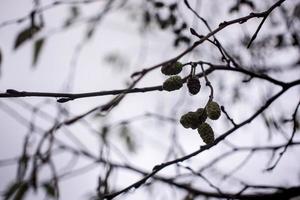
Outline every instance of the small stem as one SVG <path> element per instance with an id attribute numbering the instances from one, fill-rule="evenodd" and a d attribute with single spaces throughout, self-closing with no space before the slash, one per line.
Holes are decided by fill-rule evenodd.
<path id="1" fill-rule="evenodd" d="M 210 94 L 208 102 L 213 100 L 214 96 L 214 91 L 210 81 L 208 79 L 206 75 L 205 71 L 203 67 L 203 64 L 200 64 L 202 71 L 204 77 L 206 82 L 206 87 L 207 85 L 210 89 Z"/>
<path id="2" fill-rule="evenodd" d="M 234 121 L 229 115 L 226 111 L 224 107 L 225 106 L 221 106 L 221 111 L 226 115 L 227 119 L 231 122 L 234 127 L 238 126 L 237 125 Z"/>

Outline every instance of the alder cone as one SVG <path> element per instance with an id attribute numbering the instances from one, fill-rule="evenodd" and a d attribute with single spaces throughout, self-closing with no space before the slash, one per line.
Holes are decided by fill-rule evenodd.
<path id="1" fill-rule="evenodd" d="M 185 114 L 181 117 L 180 122 L 184 128 L 190 128 L 195 129 L 207 119 L 207 116 L 205 110 L 206 109 L 200 108 L 195 112 L 189 112 Z"/>
<path id="2" fill-rule="evenodd" d="M 197 130 L 204 143 L 208 144 L 212 144 L 214 141 L 214 134 L 213 130 L 209 124 L 207 123 L 202 123 L 198 128 Z"/>
<path id="3" fill-rule="evenodd" d="M 215 101 L 211 101 L 207 104 L 206 108 L 206 112 L 208 117 L 213 120 L 217 120 L 220 116 L 221 115 L 221 111 L 219 106 L 218 103 L 214 102 Z"/>
<path id="4" fill-rule="evenodd" d="M 199 124 L 198 115 L 196 112 L 189 112 L 185 114 L 181 117 L 180 122 L 184 128 L 190 128 L 195 129 L 197 128 Z"/>
<path id="5" fill-rule="evenodd" d="M 164 64 L 161 68 L 161 72 L 165 75 L 175 75 L 179 74 L 182 70 L 182 65 L 183 67 L 182 63 L 181 63 L 177 61 L 178 62 L 173 63 L 169 63 L 165 65 Z"/>
<path id="6" fill-rule="evenodd" d="M 180 89 L 183 85 L 183 82 L 181 77 L 179 76 L 171 76 L 171 77 L 164 81 L 163 85 L 163 89 L 167 91 L 171 91 Z"/>
<path id="7" fill-rule="evenodd" d="M 204 108 L 201 108 L 197 109 L 196 113 L 198 114 L 199 124 L 201 124 L 205 122 L 207 118 L 206 110 Z"/>
<path id="8" fill-rule="evenodd" d="M 190 93 L 193 95 L 197 94 L 200 90 L 201 87 L 199 79 L 197 77 L 193 76 L 193 77 L 188 78 L 187 82 L 187 86 Z"/>

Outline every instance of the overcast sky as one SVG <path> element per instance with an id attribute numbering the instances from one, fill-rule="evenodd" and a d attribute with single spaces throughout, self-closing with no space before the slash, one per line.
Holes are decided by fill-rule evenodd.
<path id="1" fill-rule="evenodd" d="M 17 34 L 31 23 L 28 19 L 19 24 L 15 23 L 0 28 L 0 49 L 3 55 L 3 61 L 1 67 L 0 92 L 4 92 L 8 89 L 45 92 L 90 92 L 125 88 L 132 73 L 170 58 L 183 51 L 185 47 L 174 49 L 172 45 L 173 37 L 170 33 L 155 30 L 145 33 L 140 33 L 139 10 L 115 11 L 104 17 L 91 40 L 84 44 L 78 54 L 76 51 L 82 42 L 87 26 L 83 22 L 63 32 L 60 28 L 64 20 L 69 16 L 70 6 L 60 5 L 44 12 L 45 28 L 36 38 L 25 43 L 15 51 L 13 47 Z M 33 106 L 37 105 L 44 112 L 60 121 L 84 112 L 98 105 L 106 103 L 113 96 L 104 96 L 77 100 L 62 104 L 56 103 L 56 99 L 42 98 L 0 99 L 0 125 L 1 129 L 0 150 L 0 159 L 12 158 L 21 154 L 24 137 L 29 132 L 26 124 L 33 117 L 29 104 Z M 143 118 L 130 125 L 131 133 L 135 139 L 138 151 L 129 155 L 120 136 L 118 126 L 113 129 L 110 141 L 126 154 L 133 165 L 150 172 L 155 165 L 181 155 L 176 155 L 166 158 L 166 153 L 172 144 L 174 133 L 186 153 L 194 152 L 203 144 L 198 135 L 193 131 L 171 123 L 161 123 L 156 120 Z M 129 94 L 105 119 L 89 117 L 87 119 L 97 131 L 105 124 L 113 124 L 121 120 L 139 116 L 148 112 L 174 117 L 177 121 L 182 114 L 199 106 L 205 106 L 210 91 L 203 84 L 200 94 L 196 96 L 189 95 L 186 89 L 170 93 L 157 91 L 146 93 Z M 218 72 L 210 77 L 215 88 L 217 100 L 228 109 L 237 122 L 241 122 L 260 105 L 261 98 L 270 92 L 270 87 L 263 82 L 254 80 L 248 88 L 242 91 L 244 101 L 231 106 L 226 104 L 234 93 L 222 93 L 220 85 L 229 88 L 240 82 L 241 77 L 236 74 L 227 75 Z M 267 163 L 269 154 L 258 156 L 250 160 L 248 166 L 237 172 L 235 176 L 246 180 L 250 178 L 253 183 L 274 184 L 299 184 L 299 164 L 297 154 L 298 149 L 288 150 L 289 156 L 284 156 L 274 173 L 261 173 Z M 92 170 L 79 176 L 61 181 L 61 199 L 81 199 L 95 192 L 99 175 L 103 174 L 102 168 L 95 166 Z M 234 144 L 250 146 L 254 144 L 276 144 L 283 140 L 282 136 L 276 135 L 271 141 L 267 141 L 266 129 L 258 119 L 228 138 Z M 99 139 L 97 135 L 79 124 L 57 131 L 57 137 L 71 145 L 76 146 L 68 137 L 65 129 L 69 129 L 92 153 L 99 154 Z M 0 4 L 0 23 L 27 15 L 33 7 L 32 1 L 2 0 Z M 226 9 L 215 5 L 223 1 L 213 3 L 204 3 L 201 10 L 208 19 L 214 28 L 225 16 Z M 271 107 L 269 112 L 276 113 L 276 108 L 289 114 L 295 106 L 295 99 L 299 98 L 299 90 L 293 89 Z M 196 168 L 202 165 L 213 156 L 222 153 L 229 147 L 221 143 L 214 148 L 183 164 L 190 164 Z M 16 175 L 16 165 L 9 165 L 0 168 L 0 191 L 4 190 L 8 184 L 14 180 Z M 161 85 L 165 77 L 157 70 L 147 75 L 137 86 L 141 87 Z M 114 176 L 113 180 L 118 187 L 122 188 L 132 183 L 140 177 L 125 171 Z M 232 30 L 226 30 L 218 35 L 224 44 L 229 44 L 245 30 L 236 25 Z M 46 38 L 44 46 L 36 66 L 32 66 L 33 42 L 40 38 Z M 233 164 L 244 158 L 246 154 L 239 154 L 217 165 L 227 173 L 233 168 Z M 214 59 L 205 52 L 211 48 L 206 43 L 192 55 L 185 56 L 181 61 L 187 62 L 202 55 L 208 59 Z M 182 193 L 161 189 L 158 185 L 153 188 L 162 192 L 156 195 L 156 199 L 169 199 L 173 196 L 181 197 Z M 58 171 L 63 169 L 73 157 L 67 154 L 61 154 L 55 157 Z M 143 199 L 148 192 L 142 188 L 116 199 Z M 216 135 L 223 133 L 229 126 L 224 115 L 220 121 L 213 122 Z M 100 3 L 95 3 L 81 10 L 83 16 L 89 16 L 104 6 Z M 45 130 L 53 125 L 52 121 L 37 115 L 34 120 L 37 125 Z M 119 55 L 119 66 L 104 61 L 111 55 Z M 183 13 L 183 17 L 194 27 L 199 27 L 190 14 Z M 89 164 L 89 160 L 80 159 L 72 168 L 76 169 Z M 58 107 L 70 110 L 70 116 L 58 116 Z M 294 52 L 292 51 L 280 59 L 284 63 L 293 58 Z M 110 159 L 123 163 L 122 157 L 116 153 L 112 153 Z M 162 176 L 174 174 L 174 167 L 161 171 Z M 37 195 L 32 193 L 28 199 L 42 199 L 44 194 L 40 191 Z M 33 149 L 40 137 L 36 134 L 30 141 Z M 284 75 L 291 80 L 299 78 L 299 74 Z M 45 169 L 41 178 L 49 178 L 49 170 Z M 213 6 L 217 15 L 212 20 L 210 11 Z M 71 70 L 75 70 L 73 81 L 68 78 Z M 253 20 L 246 29 L 251 29 L 257 20 Z M 229 189 L 231 184 L 224 181 L 224 188 Z M 43 1 L 41 5 L 47 5 L 53 1 Z M 199 182 L 204 188 L 209 188 L 205 183 Z M 19 118 L 13 114 L 18 112 Z M 189 70 L 182 72 L 187 75 Z"/>

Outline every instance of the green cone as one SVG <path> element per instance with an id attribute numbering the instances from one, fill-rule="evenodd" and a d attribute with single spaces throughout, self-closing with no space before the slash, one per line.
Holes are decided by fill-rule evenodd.
<path id="1" fill-rule="evenodd" d="M 207 104 L 206 108 L 206 112 L 208 117 L 213 120 L 217 120 L 220 116 L 221 115 L 221 111 L 219 106 L 218 103 L 214 102 L 215 101 L 211 101 Z"/>
<path id="2" fill-rule="evenodd" d="M 199 77 L 194 77 L 196 76 L 188 78 L 187 83 L 188 91 L 189 89 L 190 94 L 194 95 L 198 93 L 199 92 L 201 87 L 200 82 L 198 78 Z"/>
<path id="3" fill-rule="evenodd" d="M 183 126 L 183 127 L 188 128 L 196 129 L 201 124 L 205 121 L 207 117 L 204 109 L 203 108 L 199 108 L 196 112 L 189 112 L 185 114 L 181 117 L 180 122 Z"/>
<path id="4" fill-rule="evenodd" d="M 208 144 L 212 144 L 214 141 L 214 134 L 213 130 L 210 125 L 206 123 L 202 123 L 198 128 L 197 130 L 204 143 Z"/>
<path id="5" fill-rule="evenodd" d="M 183 81 L 180 76 L 172 76 L 166 80 L 165 81 L 163 84 L 163 89 L 167 91 L 171 91 L 180 89 L 183 85 Z"/>
<path id="6" fill-rule="evenodd" d="M 182 65 L 183 67 L 182 63 L 178 62 L 174 62 L 176 63 L 169 63 L 165 65 L 164 64 L 161 68 L 161 72 L 165 75 L 174 75 L 179 74 L 182 70 Z"/>
<path id="7" fill-rule="evenodd" d="M 200 124 L 204 123 L 206 121 L 207 117 L 207 116 L 206 112 L 204 108 L 198 108 L 196 112 L 198 113 L 199 123 Z"/>
<path id="8" fill-rule="evenodd" d="M 180 122 L 183 126 L 183 127 L 188 128 L 196 129 L 199 124 L 197 123 L 199 122 L 198 118 L 198 114 L 195 112 L 189 112 L 185 114 L 181 117 Z"/>

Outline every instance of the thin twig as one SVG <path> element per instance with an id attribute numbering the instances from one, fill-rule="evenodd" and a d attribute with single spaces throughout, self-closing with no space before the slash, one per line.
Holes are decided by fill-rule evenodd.
<path id="1" fill-rule="evenodd" d="M 231 122 L 233 126 L 236 126 L 236 123 L 234 121 L 229 115 L 226 111 L 224 106 L 221 106 L 221 110 L 225 115 L 230 122 Z"/>
<path id="2" fill-rule="evenodd" d="M 274 169 L 277 165 L 281 159 L 284 154 L 287 150 L 290 145 L 293 141 L 293 139 L 297 130 L 297 125 L 299 122 L 297 120 L 297 113 L 300 106 L 300 101 L 299 101 L 292 116 L 293 122 L 293 130 L 289 140 L 286 144 L 282 152 L 280 152 L 279 156 L 273 165 L 267 168 L 266 171 L 270 171 Z"/>
<path id="3" fill-rule="evenodd" d="M 217 138 L 216 139 L 212 144 L 201 146 L 200 149 L 194 152 L 182 157 L 175 159 L 171 161 L 167 162 L 154 166 L 152 172 L 144 176 L 143 178 L 136 182 L 128 186 L 121 190 L 106 195 L 102 198 L 108 199 L 112 199 L 117 196 L 128 191 L 132 188 L 137 188 L 141 186 L 143 184 L 150 178 L 163 169 L 171 165 L 182 162 L 191 158 L 211 148 L 216 145 L 223 140 L 228 136 L 240 128 L 249 123 L 253 120 L 260 114 L 266 110 L 273 102 L 289 89 L 296 85 L 290 84 L 279 92 L 273 96 L 267 101 L 266 100 L 265 104 L 252 115 L 247 119 L 242 122 L 236 126 L 230 129 Z"/>

